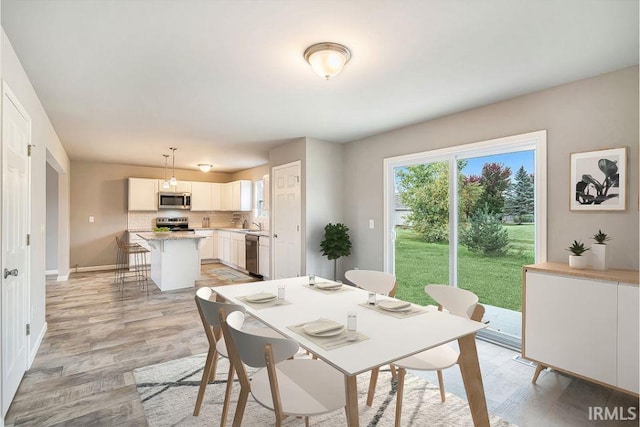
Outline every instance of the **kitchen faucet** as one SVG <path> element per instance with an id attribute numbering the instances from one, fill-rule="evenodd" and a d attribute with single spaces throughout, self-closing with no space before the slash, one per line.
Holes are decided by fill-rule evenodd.
<path id="1" fill-rule="evenodd" d="M 261 230 L 262 232 L 262 223 L 254 221 L 253 220 L 252 224 L 257 226 L 260 232 Z"/>

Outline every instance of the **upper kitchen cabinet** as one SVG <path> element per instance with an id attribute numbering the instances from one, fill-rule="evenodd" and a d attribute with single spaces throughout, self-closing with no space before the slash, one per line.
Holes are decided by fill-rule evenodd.
<path id="1" fill-rule="evenodd" d="M 188 181 L 178 181 L 176 187 L 171 187 L 167 189 L 163 189 L 162 185 L 165 180 L 157 180 L 158 189 L 162 192 L 169 193 L 173 192 L 178 193 L 192 193 L 192 182 Z"/>
<path id="2" fill-rule="evenodd" d="M 191 182 L 191 211 L 210 211 L 214 210 L 213 205 L 213 189 L 212 191 L 213 184 L 206 182 Z"/>
<path id="3" fill-rule="evenodd" d="M 222 211 L 222 188 L 227 184 L 215 183 L 211 183 L 211 189 L 212 211 Z"/>
<path id="4" fill-rule="evenodd" d="M 227 184 L 231 186 L 231 207 L 230 211 L 250 211 L 252 207 L 252 182 L 248 180 L 242 180 L 236 181 Z"/>
<path id="5" fill-rule="evenodd" d="M 157 211 L 158 209 L 157 202 L 158 204 L 158 181 L 154 179 L 136 178 L 128 178 L 128 211 Z"/>

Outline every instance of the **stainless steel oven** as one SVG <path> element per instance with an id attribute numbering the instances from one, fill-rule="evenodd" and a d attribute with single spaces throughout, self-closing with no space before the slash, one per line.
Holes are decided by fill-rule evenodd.
<path id="1" fill-rule="evenodd" d="M 181 193 L 159 192 L 159 201 L 158 205 L 159 209 L 182 209 L 187 210 L 191 208 L 191 193 Z"/>
<path id="2" fill-rule="evenodd" d="M 247 234 L 245 235 L 246 257 L 246 268 L 250 274 L 259 275 L 258 252 L 259 235 Z"/>

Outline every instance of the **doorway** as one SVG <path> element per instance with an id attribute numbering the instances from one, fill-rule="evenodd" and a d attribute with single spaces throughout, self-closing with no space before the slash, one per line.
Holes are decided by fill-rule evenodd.
<path id="1" fill-rule="evenodd" d="M 23 107 L 4 81 L 2 87 L 2 234 L 2 279 L 1 294 L 2 314 L 1 318 L 2 332 L 2 361 L 2 417 L 6 414 L 29 363 L 29 288 L 30 252 L 29 247 L 30 229 L 30 161 L 29 154 L 31 138 L 31 120 Z"/>
<path id="2" fill-rule="evenodd" d="M 521 339 L 521 275 L 523 265 L 546 260 L 546 187 L 545 182 L 546 132 L 542 131 L 389 159 L 385 159 L 386 201 L 385 224 L 386 230 L 386 269 L 396 275 L 398 283 L 397 297 L 422 304 L 434 304 L 423 292 L 424 285 L 433 283 L 454 285 L 474 292 L 486 309 L 484 320 L 490 323 L 484 338 L 512 348 L 519 348 Z"/>
<path id="3" fill-rule="evenodd" d="M 59 209 L 58 202 L 58 188 L 59 186 L 58 173 L 51 164 L 47 161 L 46 166 L 46 235 L 45 275 L 49 276 L 57 276 L 59 272 L 58 267 L 58 248 L 59 244 L 58 235 L 58 213 Z"/>
<path id="4" fill-rule="evenodd" d="M 273 228 L 272 240 L 273 254 L 273 278 L 278 279 L 301 276 L 302 255 L 301 222 L 302 215 L 301 192 L 301 162 L 297 161 L 272 168 L 273 184 Z"/>

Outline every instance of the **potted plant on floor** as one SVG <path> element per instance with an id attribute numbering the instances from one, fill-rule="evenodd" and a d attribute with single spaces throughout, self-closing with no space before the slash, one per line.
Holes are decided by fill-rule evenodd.
<path id="1" fill-rule="evenodd" d="M 573 244 L 565 250 L 569 251 L 574 255 L 570 255 L 569 260 L 569 264 L 570 268 L 579 269 L 585 269 L 587 265 L 586 257 L 584 257 L 581 255 L 590 249 L 585 247 L 584 243 L 574 240 Z"/>
<path id="2" fill-rule="evenodd" d="M 608 256 L 608 250 L 606 242 L 612 239 L 605 233 L 598 229 L 598 233 L 594 234 L 595 235 L 591 238 L 597 242 L 591 245 L 592 254 L 593 254 L 592 260 L 593 268 L 596 270 L 607 270 Z"/>
<path id="3" fill-rule="evenodd" d="M 325 236 L 324 240 L 320 244 L 323 255 L 329 259 L 334 261 L 334 281 L 336 277 L 337 260 L 341 257 L 350 255 L 351 244 L 349 235 L 348 233 L 349 229 L 346 225 L 339 223 L 333 224 L 329 223 L 324 227 Z"/>

